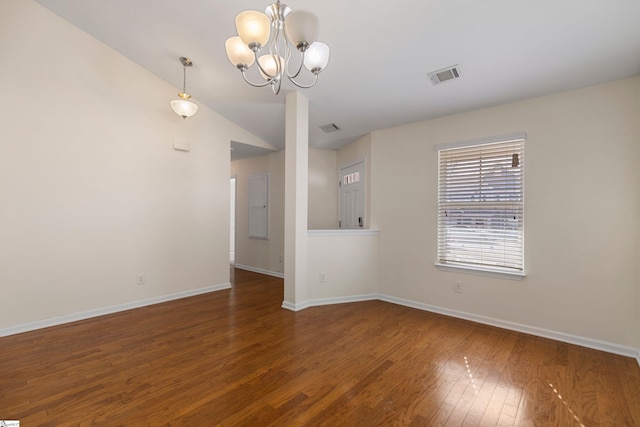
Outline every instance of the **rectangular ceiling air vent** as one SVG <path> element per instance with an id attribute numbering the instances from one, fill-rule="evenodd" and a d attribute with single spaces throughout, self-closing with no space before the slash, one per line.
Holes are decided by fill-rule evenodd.
<path id="1" fill-rule="evenodd" d="M 326 133 L 330 133 L 335 132 L 341 130 L 336 124 L 332 123 L 330 124 L 328 124 L 320 126 L 320 130 L 321 129 Z"/>
<path id="2" fill-rule="evenodd" d="M 447 81 L 456 79 L 462 77 L 458 65 L 454 65 L 454 66 L 428 73 L 428 75 L 433 85 L 437 85 Z"/>

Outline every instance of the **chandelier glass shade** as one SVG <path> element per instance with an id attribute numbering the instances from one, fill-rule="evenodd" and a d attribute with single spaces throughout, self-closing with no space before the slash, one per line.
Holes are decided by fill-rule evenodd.
<path id="1" fill-rule="evenodd" d="M 191 101 L 190 100 L 191 96 L 186 91 L 186 68 L 192 66 L 193 64 L 191 60 L 184 57 L 180 57 L 180 61 L 183 66 L 183 88 L 182 92 L 178 93 L 179 99 L 173 100 L 169 103 L 174 112 L 185 119 L 192 116 L 196 113 L 198 109 L 198 105 Z"/>
<path id="2" fill-rule="evenodd" d="M 240 70 L 245 81 L 252 86 L 259 87 L 270 85 L 275 94 L 279 93 L 282 81 L 284 77 L 300 88 L 309 88 L 316 84 L 320 72 L 325 69 L 328 63 L 330 50 L 327 44 L 317 41 L 318 29 L 318 18 L 308 11 L 292 11 L 289 7 L 278 0 L 276 3 L 269 5 L 264 13 L 252 10 L 240 12 L 236 17 L 236 28 L 238 35 L 226 40 L 225 45 L 227 55 L 231 63 Z M 255 83 L 249 80 L 246 73 L 255 63 L 262 81 Z M 299 78 L 303 67 L 311 74 L 306 80 Z M 299 52 L 292 59 L 294 51 Z"/>

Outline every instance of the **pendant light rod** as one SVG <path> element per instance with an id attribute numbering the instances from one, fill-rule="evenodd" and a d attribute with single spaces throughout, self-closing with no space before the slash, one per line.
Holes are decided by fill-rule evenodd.
<path id="1" fill-rule="evenodd" d="M 191 60 L 185 57 L 180 57 L 180 60 L 183 66 L 183 88 L 182 92 L 186 94 L 186 67 L 191 67 L 193 64 Z"/>

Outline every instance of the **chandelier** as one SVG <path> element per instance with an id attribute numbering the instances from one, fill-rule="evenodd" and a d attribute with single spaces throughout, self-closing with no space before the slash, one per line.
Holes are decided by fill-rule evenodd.
<path id="1" fill-rule="evenodd" d="M 299 88 L 310 88 L 316 84 L 319 74 L 327 65 L 329 58 L 329 46 L 316 40 L 318 32 L 318 18 L 308 11 L 292 11 L 287 5 L 277 2 L 268 6 L 264 13 L 252 10 L 240 12 L 236 17 L 236 27 L 238 35 L 226 40 L 225 45 L 227 55 L 231 63 L 239 69 L 246 83 L 255 87 L 270 85 L 274 93 L 278 95 L 284 76 Z M 258 83 L 251 82 L 248 78 L 246 72 L 256 62 L 258 71 L 263 80 Z M 303 67 L 312 74 L 305 83 L 299 80 Z M 293 51 L 298 50 L 297 59 L 292 60 Z"/>
<path id="2" fill-rule="evenodd" d="M 196 113 L 198 109 L 198 105 L 190 101 L 191 96 L 186 91 L 186 68 L 193 65 L 192 61 L 188 58 L 184 57 L 179 58 L 183 66 L 183 88 L 182 92 L 178 93 L 179 99 L 170 101 L 170 104 L 174 112 L 184 118 L 190 117 Z"/>

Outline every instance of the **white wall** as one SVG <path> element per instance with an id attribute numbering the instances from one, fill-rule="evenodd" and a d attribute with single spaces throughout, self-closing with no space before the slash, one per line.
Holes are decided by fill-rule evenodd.
<path id="1" fill-rule="evenodd" d="M 308 229 L 336 229 L 338 225 L 338 190 L 336 168 L 337 152 L 333 150 L 309 149 L 309 159 L 308 216 Z"/>
<path id="2" fill-rule="evenodd" d="M 640 76 L 579 90 L 528 100 L 374 132 L 372 136 L 372 227 L 381 229 L 379 245 L 381 293 L 417 302 L 632 347 L 640 348 L 639 276 L 637 266 L 640 259 L 638 236 L 640 204 Z M 527 278 L 517 281 L 442 271 L 435 268 L 437 220 L 437 154 L 432 147 L 436 144 L 518 132 L 525 131 L 529 134 L 525 144 L 525 258 Z M 454 280 L 463 282 L 464 291 L 461 295 L 451 291 Z"/>
<path id="3" fill-rule="evenodd" d="M 284 151 L 281 151 L 260 156 L 237 160 L 231 162 L 231 176 L 236 176 L 237 180 L 236 207 L 236 265 L 276 273 L 284 273 L 284 264 L 280 257 L 284 257 Z M 248 234 L 248 188 L 249 176 L 261 173 L 269 173 L 270 177 L 269 184 L 269 240 L 249 239 Z"/>
<path id="4" fill-rule="evenodd" d="M 1 295 L 0 330 L 20 325 L 228 283 L 229 183 L 229 140 L 266 144 L 202 105 L 194 117 L 184 120 L 173 113 L 168 104 L 178 90 L 31 0 L 5 0 L 0 3 L 0 74 L 5 102 L 0 105 L 1 152 L 0 157 L 0 284 Z M 172 144 L 176 139 L 190 142 L 191 152 L 173 151 Z M 137 273 L 146 274 L 146 285 L 136 286 Z"/>
<path id="5" fill-rule="evenodd" d="M 378 263 L 378 234 L 365 230 L 337 230 L 328 232 L 324 231 L 310 231 L 308 245 L 307 295 L 308 301 L 319 300 L 326 300 L 347 297 L 351 300 L 355 297 L 369 296 L 368 300 L 376 297 L 378 289 L 377 267 Z M 320 273 L 323 273 L 325 282 L 321 281 Z"/>

